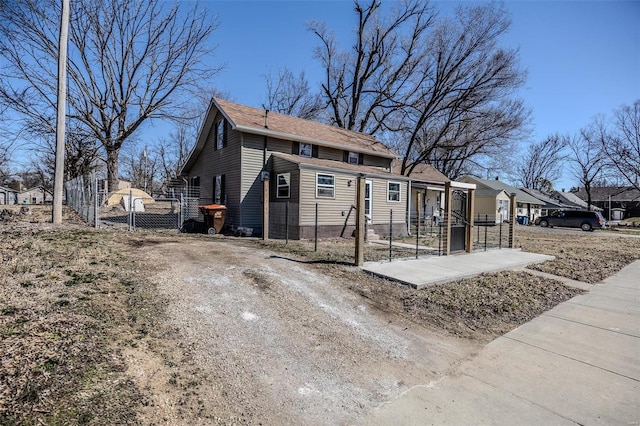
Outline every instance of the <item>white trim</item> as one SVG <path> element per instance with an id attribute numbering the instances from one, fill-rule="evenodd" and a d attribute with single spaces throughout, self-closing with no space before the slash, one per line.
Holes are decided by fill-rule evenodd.
<path id="1" fill-rule="evenodd" d="M 334 174 L 324 173 L 316 173 L 316 177 L 315 184 L 316 191 L 315 197 L 318 198 L 331 199 L 335 199 L 335 193 L 336 189 L 335 180 L 335 176 Z M 331 185 L 324 184 L 320 185 L 318 183 L 318 177 L 321 175 L 326 176 L 330 176 L 333 180 L 333 184 Z M 318 193 L 319 186 L 325 188 L 329 188 L 329 187 L 333 190 L 333 194 L 331 197 L 327 196 L 319 196 Z"/>
<path id="2" fill-rule="evenodd" d="M 472 183 L 459 182 L 455 181 L 451 181 L 451 186 L 452 188 L 463 189 L 476 189 L 477 185 Z"/>
<path id="3" fill-rule="evenodd" d="M 355 165 L 359 164 L 359 153 L 354 151 L 348 151 L 347 162 L 349 164 L 355 164 Z M 352 155 L 354 155 L 355 162 L 352 162 Z"/>
<path id="4" fill-rule="evenodd" d="M 312 158 L 313 156 L 313 144 L 304 142 L 299 142 L 298 145 L 298 155 L 301 157 L 308 158 Z M 304 154 L 303 153 L 303 144 L 306 148 L 307 145 L 309 149 L 308 155 Z"/>
<path id="5" fill-rule="evenodd" d="M 366 188 L 368 184 L 369 186 L 369 216 L 367 219 L 368 223 L 372 223 L 373 211 L 373 181 L 369 179 L 365 180 L 365 216 L 366 218 L 367 203 L 366 192 Z"/>
<path id="6" fill-rule="evenodd" d="M 397 181 L 387 181 L 387 202 L 392 203 L 400 203 L 402 200 L 402 186 L 401 182 Z M 398 192 L 397 190 L 398 196 L 398 200 L 391 200 L 390 197 L 390 185 L 392 184 L 397 184 L 398 186 Z"/>
<path id="7" fill-rule="evenodd" d="M 290 172 L 286 172 L 284 173 L 280 173 L 276 175 L 276 198 L 283 199 L 289 199 L 291 194 L 291 174 Z M 287 196 L 280 196 L 280 188 L 284 188 L 285 186 L 287 189 Z M 288 178 L 289 179 L 285 178 L 286 184 L 287 185 L 280 185 L 280 176 L 285 176 L 285 174 Z"/>

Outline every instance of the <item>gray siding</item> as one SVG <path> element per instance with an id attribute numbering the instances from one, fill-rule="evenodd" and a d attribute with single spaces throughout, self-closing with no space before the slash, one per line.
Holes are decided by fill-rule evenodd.
<path id="1" fill-rule="evenodd" d="M 366 180 L 372 181 L 372 224 L 389 224 L 390 212 L 393 209 L 393 224 L 406 223 L 406 206 L 407 182 L 390 179 L 371 178 Z M 389 202 L 387 196 L 387 183 L 390 181 L 400 183 L 400 202 Z"/>
<path id="2" fill-rule="evenodd" d="M 318 225 L 344 225 L 347 216 L 352 205 L 356 205 L 356 176 L 346 173 L 337 173 L 331 172 L 327 173 L 335 176 L 335 199 L 316 198 L 316 174 L 321 172 L 314 170 L 302 170 L 300 180 L 300 226 L 313 225 L 315 221 L 315 204 L 318 203 Z M 401 182 L 401 202 L 387 202 L 387 179 L 369 178 L 372 183 L 372 224 L 388 224 L 390 212 L 393 209 L 393 224 L 400 224 L 405 223 L 406 207 L 406 201 L 403 196 L 406 192 L 406 182 Z M 352 212 L 346 224 L 355 225 L 355 214 Z"/>
<path id="3" fill-rule="evenodd" d="M 204 147 L 189 173 L 189 177 L 200 176 L 200 204 L 212 204 L 213 194 L 213 183 L 216 175 L 225 175 L 225 190 L 228 210 L 226 224 L 238 226 L 240 222 L 240 178 L 241 172 L 240 151 L 241 145 L 240 141 L 241 135 L 227 126 L 227 146 L 219 150 L 215 150 L 215 124 L 217 117 L 207 137 Z"/>
<path id="4" fill-rule="evenodd" d="M 343 225 L 352 205 L 355 205 L 356 199 L 356 187 L 355 183 L 356 179 L 354 175 L 331 172 L 325 172 L 334 176 L 335 192 L 335 198 L 332 199 L 316 197 L 316 173 L 325 173 L 314 170 L 301 170 L 300 183 L 300 225 L 314 225 L 315 221 L 315 206 L 318 202 L 318 225 Z M 351 214 L 348 224 L 355 224 L 355 215 Z M 351 180 L 351 186 L 348 185 Z"/>
<path id="5" fill-rule="evenodd" d="M 242 134 L 242 165 L 241 191 L 242 226 L 254 228 L 257 233 L 261 233 L 262 228 L 263 206 L 262 200 L 263 186 L 260 174 L 263 168 L 263 151 L 264 137 L 258 135 Z"/>

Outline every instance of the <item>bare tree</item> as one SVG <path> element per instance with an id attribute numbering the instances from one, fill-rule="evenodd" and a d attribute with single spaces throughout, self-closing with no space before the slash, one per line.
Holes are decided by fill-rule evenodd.
<path id="1" fill-rule="evenodd" d="M 580 132 L 572 137 L 565 138 L 567 144 L 572 153 L 570 158 L 573 164 L 572 170 L 574 176 L 584 188 L 587 196 L 588 209 L 591 209 L 591 190 L 594 186 L 595 182 L 605 177 L 603 175 L 607 167 L 607 159 L 602 147 L 603 142 L 602 139 L 606 136 L 603 128 L 592 124 L 592 125 L 580 130 Z"/>
<path id="2" fill-rule="evenodd" d="M 162 178 L 165 185 L 170 181 L 178 177 L 192 150 L 197 136 L 198 127 L 185 122 L 178 124 L 174 131 L 170 133 L 168 137 L 163 139 L 160 144 L 160 148 L 157 152 L 162 170 Z"/>
<path id="3" fill-rule="evenodd" d="M 310 28 L 322 41 L 316 53 L 323 66 L 325 75 L 322 90 L 331 121 L 337 126 L 377 135 L 395 142 L 394 146 L 402 155 L 402 173 L 409 175 L 417 164 L 429 163 L 454 178 L 472 169 L 482 168 L 482 163 L 496 156 L 525 135 L 529 112 L 513 94 L 524 83 L 525 73 L 518 67 L 518 51 L 498 48 L 498 38 L 508 30 L 510 23 L 503 8 L 496 4 L 475 4 L 458 7 L 454 18 L 436 18 L 426 2 L 414 0 L 397 3 L 396 8 L 388 17 L 382 16 L 379 1 L 374 0 L 365 7 L 356 1 L 355 6 L 358 22 L 353 51 L 340 51 L 333 35 L 321 24 L 312 24 Z"/>
<path id="4" fill-rule="evenodd" d="M 515 97 L 515 91 L 524 83 L 525 73 L 518 67 L 518 54 L 516 50 L 501 49 L 498 45 L 498 39 L 508 28 L 510 24 L 505 11 L 494 4 L 459 6 L 454 19 L 443 19 L 427 40 L 428 53 L 422 75 L 418 77 L 420 84 L 403 119 L 406 133 L 406 142 L 403 148 L 403 173 L 408 174 L 417 163 L 428 162 L 437 166 L 434 157 L 454 158 L 457 163 L 473 163 L 475 159 L 508 154 L 509 143 L 526 136 L 526 125 L 529 113 L 521 100 Z"/>
<path id="5" fill-rule="evenodd" d="M 289 68 L 278 69 L 277 76 L 270 75 L 266 76 L 267 97 L 267 101 L 266 105 L 269 110 L 279 113 L 299 117 L 305 119 L 314 120 L 318 118 L 322 108 L 320 96 L 312 91 L 303 71 L 296 77 Z"/>
<path id="6" fill-rule="evenodd" d="M 538 190 L 547 190 L 552 189 L 552 183 L 560 177 L 562 161 L 564 158 L 563 152 L 565 148 L 564 140 L 560 135 L 556 134 L 548 137 L 538 142 L 529 145 L 526 153 L 521 159 L 518 164 L 517 170 L 518 176 L 518 183 L 526 188 Z"/>
<path id="7" fill-rule="evenodd" d="M 639 190 L 640 190 L 640 98 L 630 106 L 625 105 L 615 111 L 611 128 L 603 131 L 607 133 L 602 139 L 602 148 L 612 167 L 619 172 L 630 185 Z M 604 122 L 600 121 L 596 124 L 601 127 L 605 126 Z"/>
<path id="8" fill-rule="evenodd" d="M 312 22 L 308 27 L 320 39 L 320 45 L 315 51 L 315 55 L 320 61 L 324 70 L 324 81 L 322 85 L 322 94 L 328 107 L 329 121 L 339 127 L 374 134 L 384 128 L 386 122 L 402 104 L 401 100 L 416 87 L 412 77 L 423 65 L 424 49 L 422 44 L 425 35 L 434 18 L 427 1 L 411 0 L 395 3 L 389 18 L 380 15 L 381 0 L 374 0 L 364 6 L 357 0 L 353 4 L 358 20 L 353 49 L 340 51 L 333 32 L 328 31 L 324 23 Z"/>
<path id="9" fill-rule="evenodd" d="M 185 9 L 185 3 L 177 2 L 172 5 L 154 1 L 122 2 L 118 0 L 76 0 L 73 4 L 69 35 L 68 87 L 68 122 L 91 136 L 102 145 L 106 159 L 109 187 L 116 187 L 118 179 L 118 162 L 121 148 L 146 121 L 157 119 L 174 119 L 179 117 L 188 99 L 186 95 L 215 74 L 219 69 L 203 62 L 210 51 L 207 42 L 216 25 L 207 14 L 195 4 L 189 9 Z M 55 62 L 57 58 L 56 37 L 60 4 L 54 0 L 22 0 L 7 3 L 0 12 L 0 52 L 6 63 L 0 75 L 0 99 L 21 115 L 26 128 L 37 129 L 42 133 L 50 132 L 55 114 Z"/>
<path id="10" fill-rule="evenodd" d="M 148 146 L 144 146 L 143 148 L 134 150 L 131 155 L 124 155 L 123 177 L 131 182 L 132 187 L 139 188 L 152 195 L 160 191 L 161 168 L 159 155 L 155 152 L 150 150 Z"/>

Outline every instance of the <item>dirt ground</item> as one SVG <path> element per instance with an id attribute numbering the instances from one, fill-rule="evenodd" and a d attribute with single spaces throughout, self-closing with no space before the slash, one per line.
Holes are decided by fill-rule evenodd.
<path id="1" fill-rule="evenodd" d="M 415 386 L 436 380 L 476 353 L 488 341 L 580 292 L 554 281 L 519 272 L 493 274 L 418 291 L 371 276 L 347 264 L 353 247 L 347 242 L 326 241 L 317 253 L 306 243 L 261 242 L 257 240 L 157 232 L 98 231 L 83 226 L 66 211 L 65 226 L 58 229 L 47 223 L 47 211 L 33 211 L 26 215 L 7 215 L 0 225 L 0 335 L 0 424 L 351 424 L 364 413 Z M 597 268 L 610 274 L 627 259 L 640 257 L 640 249 L 635 240 L 621 240 L 596 233 L 578 237 L 523 230 L 517 240 L 523 249 L 556 255 L 559 259 L 540 266 L 566 276 L 578 277 Z M 584 250 L 596 250 L 601 260 L 584 263 Z"/>
<path id="2" fill-rule="evenodd" d="M 481 344 L 422 327 L 394 313 L 380 310 L 349 289 L 362 273 L 347 270 L 339 279 L 304 263 L 277 256 L 272 252 L 236 245 L 228 241 L 187 236 L 172 241 L 144 239 L 137 250 L 144 252 L 145 263 L 156 265 L 150 279 L 157 284 L 159 293 L 168 301 L 167 314 L 169 325 L 179 331 L 181 341 L 189 348 L 203 380 L 197 386 L 197 397 L 214 420 L 258 424 L 351 424 L 358 416 L 415 385 L 434 380 L 477 350 Z M 177 401 L 158 398 L 144 415 L 144 422 L 155 423 L 160 412 L 169 424 L 182 420 Z M 135 374 L 144 387 L 156 364 L 143 365 L 134 350 L 128 354 Z M 207 425 L 211 420 L 205 415 L 196 421 Z M 152 394 L 162 395 L 161 387 Z"/>

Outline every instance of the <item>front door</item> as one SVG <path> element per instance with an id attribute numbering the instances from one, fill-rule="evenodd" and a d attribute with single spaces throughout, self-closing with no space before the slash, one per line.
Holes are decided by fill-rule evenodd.
<path id="1" fill-rule="evenodd" d="M 452 193 L 451 229 L 450 248 L 452 252 L 460 251 L 464 251 L 466 248 L 467 206 L 467 196 L 466 192 L 459 190 L 454 190 Z"/>

